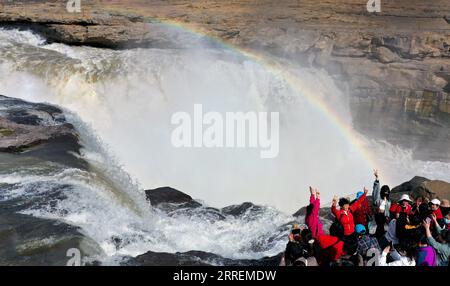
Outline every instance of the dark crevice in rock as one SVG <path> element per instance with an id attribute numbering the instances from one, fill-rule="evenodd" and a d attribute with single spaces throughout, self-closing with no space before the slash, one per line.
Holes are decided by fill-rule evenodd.
<path id="1" fill-rule="evenodd" d="M 450 94 L 450 83 L 448 83 L 443 89 L 443 91 Z"/>

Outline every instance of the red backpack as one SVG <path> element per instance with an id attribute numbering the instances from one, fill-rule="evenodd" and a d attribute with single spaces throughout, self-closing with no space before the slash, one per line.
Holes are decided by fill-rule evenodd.
<path id="1" fill-rule="evenodd" d="M 398 203 L 394 202 L 391 204 L 391 206 L 389 210 L 390 213 L 395 213 L 399 205 Z"/>

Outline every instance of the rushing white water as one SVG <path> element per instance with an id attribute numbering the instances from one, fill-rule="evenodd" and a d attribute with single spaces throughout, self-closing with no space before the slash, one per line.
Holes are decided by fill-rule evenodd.
<path id="1" fill-rule="evenodd" d="M 283 239 L 267 245 L 260 250 L 252 250 L 249 245 L 268 236 L 274 229 L 290 220 L 288 214 L 307 204 L 308 185 L 315 185 L 322 191 L 323 201 L 330 201 L 333 195 L 352 194 L 371 184 L 371 167 L 380 168 L 398 183 L 417 175 L 450 180 L 450 165 L 445 163 L 415 161 L 409 152 L 382 142 L 367 142 L 383 166 L 371 166 L 326 117 L 310 105 L 297 91 L 292 89 L 285 81 L 262 66 L 243 57 L 224 50 L 201 47 L 186 49 L 139 49 L 120 51 L 50 44 L 32 33 L 0 30 L 0 94 L 40 102 L 44 101 L 59 105 L 77 114 L 71 120 L 80 132 L 84 146 L 83 155 L 102 176 L 102 181 L 91 174 L 69 169 L 36 177 L 30 174 L 2 174 L 0 182 L 17 181 L 23 184 L 36 182 L 70 183 L 75 186 L 66 199 L 58 203 L 59 212 L 42 209 L 32 209 L 25 212 L 38 216 L 60 218 L 81 227 L 100 244 L 107 255 L 136 255 L 149 250 L 175 252 L 195 249 L 213 252 L 229 257 L 259 257 L 278 253 L 285 246 Z M 192 113 L 194 103 L 201 103 L 207 111 L 280 111 L 280 153 L 276 159 L 260 159 L 259 150 L 245 148 L 241 149 L 175 148 L 171 145 L 170 136 L 174 127 L 170 123 L 171 115 L 178 110 Z M 272 206 L 259 216 L 248 220 L 230 218 L 226 220 L 211 223 L 200 217 L 168 217 L 161 213 L 155 213 L 146 204 L 141 188 L 152 188 L 166 185 L 179 189 L 215 207 L 220 207 L 245 201 Z M 301 82 L 317 90 L 317 96 L 323 96 L 349 124 L 351 122 L 345 97 L 325 73 L 311 69 L 291 68 Z M 110 237 L 121 237 L 123 245 L 117 249 Z M 11 196 L 21 194 L 20 189 L 12 190 Z"/>
<path id="2" fill-rule="evenodd" d="M 58 104 L 76 112 L 83 120 L 91 125 L 124 167 L 127 172 L 147 188 L 170 185 L 218 207 L 245 201 L 271 205 L 287 212 L 295 211 L 307 197 L 307 187 L 312 184 L 322 189 L 326 200 L 330 200 L 333 192 L 342 193 L 354 193 L 370 180 L 370 167 L 365 160 L 323 115 L 310 106 L 300 94 L 290 88 L 285 81 L 258 64 L 226 51 L 202 48 L 185 50 L 138 49 L 118 52 L 82 47 L 70 47 L 58 44 L 43 45 L 37 40 L 24 40 L 13 33 L 12 38 L 21 42 L 12 49 L 5 47 L 5 57 L 15 61 L 4 61 L 1 92 L 34 101 L 46 101 Z M 229 112 L 244 111 L 279 111 L 281 118 L 280 143 L 280 155 L 274 159 L 260 159 L 259 150 L 245 148 L 225 148 L 219 149 L 197 148 L 174 148 L 169 139 L 174 126 L 170 124 L 171 115 L 178 110 L 192 113 L 195 102 L 203 104 L 205 111 Z M 294 70 L 302 81 L 308 82 L 329 97 L 330 102 L 342 99 L 343 103 L 334 107 L 346 113 L 345 98 L 325 75 L 316 71 L 306 71 Z"/>

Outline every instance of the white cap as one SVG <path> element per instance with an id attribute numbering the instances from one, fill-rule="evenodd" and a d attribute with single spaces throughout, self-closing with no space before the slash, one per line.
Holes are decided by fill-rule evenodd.
<path id="1" fill-rule="evenodd" d="M 441 204 L 440 200 L 436 199 L 432 199 L 434 200 L 431 200 L 431 203 L 435 205 L 440 205 Z"/>
<path id="2" fill-rule="evenodd" d="M 408 202 L 412 202 L 410 198 L 407 194 L 403 194 L 399 200 L 397 201 L 399 202 L 405 200 L 410 201 Z"/>

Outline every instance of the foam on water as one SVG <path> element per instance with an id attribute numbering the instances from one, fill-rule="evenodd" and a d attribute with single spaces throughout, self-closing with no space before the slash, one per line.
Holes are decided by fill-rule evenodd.
<path id="1" fill-rule="evenodd" d="M 8 67 L 1 70 L 5 73 L 2 92 L 34 101 L 46 101 L 58 104 L 76 112 L 82 120 L 90 124 L 127 172 L 143 186 L 150 188 L 167 185 L 180 189 L 217 207 L 247 201 L 274 206 L 289 213 L 299 209 L 299 203 L 307 201 L 307 186 L 314 183 L 322 190 L 333 190 L 339 180 L 340 193 L 354 192 L 360 189 L 370 177 L 370 170 L 365 161 L 323 116 L 310 107 L 303 97 L 290 88 L 285 81 L 257 64 L 227 51 L 203 48 L 183 50 L 140 49 L 124 51 L 107 51 L 100 49 L 51 44 L 34 47 L 33 54 L 40 53 L 42 57 L 57 58 L 64 62 L 35 62 L 30 67 L 24 59 L 20 64 L 7 62 Z M 202 103 L 205 111 L 215 111 L 223 114 L 230 111 L 279 111 L 281 116 L 280 153 L 276 159 L 262 160 L 259 155 L 259 150 L 246 148 L 231 149 L 175 148 L 170 143 L 171 131 L 175 128 L 170 123 L 171 114 L 178 111 L 192 113 L 194 103 Z M 349 118 L 345 98 L 328 78 L 320 71 L 296 69 L 295 73 L 303 80 L 321 88 L 333 90 L 328 95 L 331 104 Z M 18 88 L 18 81 L 26 79 L 25 71 L 31 73 L 29 84 L 35 86 L 34 91 Z M 9 51 L 11 58 L 27 58 L 26 50 Z M 331 200 L 331 192 L 324 192 L 324 199 Z M 323 181 L 323 174 L 329 174 L 330 179 Z"/>
<path id="2" fill-rule="evenodd" d="M 0 37 L 2 40 L 0 44 L 4 45 L 23 44 L 34 46 L 38 46 L 43 45 L 46 41 L 44 38 L 29 31 L 21 31 L 13 29 L 12 30 L 0 29 Z"/>

